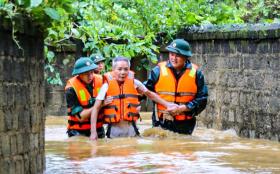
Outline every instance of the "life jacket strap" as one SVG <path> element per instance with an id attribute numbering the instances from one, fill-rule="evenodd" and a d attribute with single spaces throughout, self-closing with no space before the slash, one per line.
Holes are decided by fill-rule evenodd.
<path id="1" fill-rule="evenodd" d="M 129 103 L 127 107 L 129 108 L 132 107 L 137 107 L 141 105 L 139 104 L 137 104 Z"/>
<path id="2" fill-rule="evenodd" d="M 112 123 L 112 119 L 113 119 L 117 116 L 114 114 L 106 114 L 108 115 L 103 115 L 104 119 L 109 118 L 110 122 L 111 123 Z"/>
<path id="3" fill-rule="evenodd" d="M 138 98 L 138 95 L 134 94 L 122 94 L 114 96 L 113 95 L 113 99 L 117 99 L 130 98 L 128 97 L 133 98 Z"/>
<path id="4" fill-rule="evenodd" d="M 108 124 L 107 130 L 106 134 L 107 138 L 112 138 L 110 136 L 112 124 Z"/>
<path id="5" fill-rule="evenodd" d="M 139 117 L 141 115 L 138 113 L 129 112 L 128 115 L 130 117 Z"/>
<path id="6" fill-rule="evenodd" d="M 78 125 L 83 124 L 90 124 L 90 121 L 82 122 L 70 120 L 68 120 L 69 125 L 71 125 L 71 126 L 75 124 L 80 124 Z"/>
<path id="7" fill-rule="evenodd" d="M 114 111 L 118 111 L 118 109 L 116 105 L 106 105 L 108 106 L 104 106 L 103 109 L 112 109 L 112 108 L 116 110 Z"/>
<path id="8" fill-rule="evenodd" d="M 136 136 L 139 136 L 140 138 L 140 134 L 135 122 L 136 121 L 132 121 L 132 125 L 136 134 Z"/>

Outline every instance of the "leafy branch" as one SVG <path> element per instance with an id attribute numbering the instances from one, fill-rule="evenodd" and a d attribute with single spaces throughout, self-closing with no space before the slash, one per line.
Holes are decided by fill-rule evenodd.
<path id="1" fill-rule="evenodd" d="M 270 22 L 279 21 L 279 9 L 278 2 L 274 0 L 246 0 L 242 1 L 228 0 L 161 0 L 82 0 L 78 1 L 74 0 L 0 0 L 0 16 L 4 16 L 12 21 L 13 25 L 13 37 L 17 45 L 20 46 L 16 39 L 16 35 L 17 30 L 14 21 L 14 16 L 21 15 L 28 16 L 45 34 L 45 46 L 59 47 L 65 43 L 77 38 L 82 41 L 84 45 L 83 51 L 90 55 L 96 53 L 102 53 L 107 59 L 107 63 L 112 57 L 123 55 L 129 58 L 140 58 L 147 59 L 155 63 L 157 60 L 157 55 L 159 46 L 168 42 L 183 28 L 195 25 L 208 24 L 229 24 L 249 22 Z M 46 70 L 50 72 L 56 57 L 47 51 L 45 56 L 47 60 Z"/>

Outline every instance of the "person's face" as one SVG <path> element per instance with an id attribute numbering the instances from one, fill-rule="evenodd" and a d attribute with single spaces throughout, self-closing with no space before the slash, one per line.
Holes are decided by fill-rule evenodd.
<path id="1" fill-rule="evenodd" d="M 171 52 L 169 52 L 169 60 L 172 65 L 174 68 L 174 69 L 179 70 L 180 70 L 184 67 L 186 59 L 184 56 Z"/>
<path id="2" fill-rule="evenodd" d="M 118 61 L 113 68 L 114 74 L 115 77 L 118 82 L 124 82 L 126 77 L 127 77 L 129 70 L 129 66 L 127 62 L 125 61 Z"/>
<path id="3" fill-rule="evenodd" d="M 80 78 L 84 83 L 89 84 L 91 83 L 94 77 L 94 72 L 93 71 L 90 71 L 83 73 L 79 75 Z"/>
<path id="4" fill-rule="evenodd" d="M 99 62 L 97 63 L 98 67 L 98 71 L 100 74 L 103 69 L 104 71 L 105 65 L 104 61 Z"/>

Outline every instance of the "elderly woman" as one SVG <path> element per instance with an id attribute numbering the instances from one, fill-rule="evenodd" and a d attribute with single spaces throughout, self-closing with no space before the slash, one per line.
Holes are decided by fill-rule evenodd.
<path id="1" fill-rule="evenodd" d="M 139 111 L 137 108 L 139 105 L 138 94 L 144 94 L 152 100 L 164 106 L 169 110 L 177 109 L 177 105 L 167 102 L 161 98 L 156 94 L 147 89 L 140 81 L 134 78 L 133 74 L 130 70 L 130 62 L 127 58 L 123 57 L 117 57 L 113 59 L 112 65 L 113 71 L 106 74 L 105 73 L 105 77 L 108 82 L 103 84 L 97 97 L 94 106 L 91 116 L 91 133 L 90 140 L 97 140 L 96 124 L 98 113 L 102 106 L 103 101 L 106 99 L 106 104 L 103 108 L 103 118 L 104 122 L 108 124 L 108 127 L 106 135 L 110 138 L 119 137 L 131 137 L 139 135 L 138 130 L 136 126 L 136 121 L 140 118 Z"/>

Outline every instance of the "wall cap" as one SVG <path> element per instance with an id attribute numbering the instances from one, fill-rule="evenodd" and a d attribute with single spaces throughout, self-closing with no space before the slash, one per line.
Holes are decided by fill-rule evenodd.
<path id="1" fill-rule="evenodd" d="M 259 39 L 276 38 L 280 38 L 280 23 L 274 23 L 268 24 L 262 23 L 259 23 L 255 24 L 238 24 L 216 25 L 209 24 L 205 25 L 188 27 L 182 30 L 177 34 L 177 38 L 184 38 L 188 40 L 212 40 L 210 39 L 216 40 L 223 39 L 221 40 L 232 39 Z"/>

